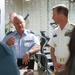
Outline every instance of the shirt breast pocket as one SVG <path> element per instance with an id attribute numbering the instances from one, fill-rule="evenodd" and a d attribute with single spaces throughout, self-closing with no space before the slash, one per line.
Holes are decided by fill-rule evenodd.
<path id="1" fill-rule="evenodd" d="M 54 39 L 53 37 L 53 42 L 56 43 L 58 42 L 58 38 L 56 36 Z"/>
<path id="2" fill-rule="evenodd" d="M 27 42 L 23 44 L 25 45 L 23 46 L 27 47 L 31 47 L 32 43 L 28 42 Z"/>

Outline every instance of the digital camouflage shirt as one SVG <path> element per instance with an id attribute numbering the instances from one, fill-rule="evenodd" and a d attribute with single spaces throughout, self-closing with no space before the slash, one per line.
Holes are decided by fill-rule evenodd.
<path id="1" fill-rule="evenodd" d="M 15 30 L 15 28 L 13 24 L 9 22 L 9 24 L 8 22 L 5 26 L 5 34 L 9 33 L 10 32 Z"/>

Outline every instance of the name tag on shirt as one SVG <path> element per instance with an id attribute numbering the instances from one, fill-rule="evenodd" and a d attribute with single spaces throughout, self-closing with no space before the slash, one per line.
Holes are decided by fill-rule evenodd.
<path id="1" fill-rule="evenodd" d="M 33 40 L 22 40 L 25 42 L 33 42 Z"/>

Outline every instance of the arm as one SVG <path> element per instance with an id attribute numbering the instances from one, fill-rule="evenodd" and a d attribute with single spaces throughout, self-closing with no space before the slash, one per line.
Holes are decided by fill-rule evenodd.
<path id="1" fill-rule="evenodd" d="M 56 58 L 54 54 L 55 50 L 53 47 L 51 47 L 51 51 L 50 52 L 53 63 L 54 67 L 56 71 L 61 70 L 65 67 L 65 65 L 61 64 L 56 61 Z"/>
<path id="2" fill-rule="evenodd" d="M 53 63 L 55 70 L 59 70 L 60 66 L 61 65 L 57 63 L 56 58 L 54 54 L 55 50 L 52 46 L 50 52 Z"/>
<path id="3" fill-rule="evenodd" d="M 39 38 L 38 40 L 38 36 L 31 32 L 30 31 L 30 35 L 31 35 L 33 39 L 33 43 L 29 50 L 26 52 L 23 58 L 23 61 L 22 62 L 26 64 L 28 64 L 30 55 L 34 54 L 35 53 L 40 50 L 41 50 Z"/>
<path id="4" fill-rule="evenodd" d="M 41 46 L 39 45 L 34 45 L 28 52 L 30 53 L 28 54 L 33 54 L 41 50 Z"/>
<path id="5" fill-rule="evenodd" d="M 30 55 L 31 55 L 41 50 L 41 46 L 39 45 L 35 45 L 27 52 L 26 52 L 23 58 L 22 63 L 25 64 L 23 63 L 28 64 Z"/>
<path id="6" fill-rule="evenodd" d="M 52 47 L 51 48 L 50 52 L 53 63 L 54 65 L 56 61 L 56 58 L 54 54 L 55 49 Z"/>

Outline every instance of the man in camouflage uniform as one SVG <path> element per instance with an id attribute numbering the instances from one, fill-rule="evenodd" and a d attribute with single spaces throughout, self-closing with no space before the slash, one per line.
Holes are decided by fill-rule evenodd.
<path id="1" fill-rule="evenodd" d="M 15 30 L 15 28 L 13 24 L 13 19 L 17 14 L 15 12 L 11 12 L 13 13 L 10 13 L 9 18 L 10 21 L 8 21 L 10 22 L 5 25 L 5 34 L 9 33 L 10 32 Z"/>

